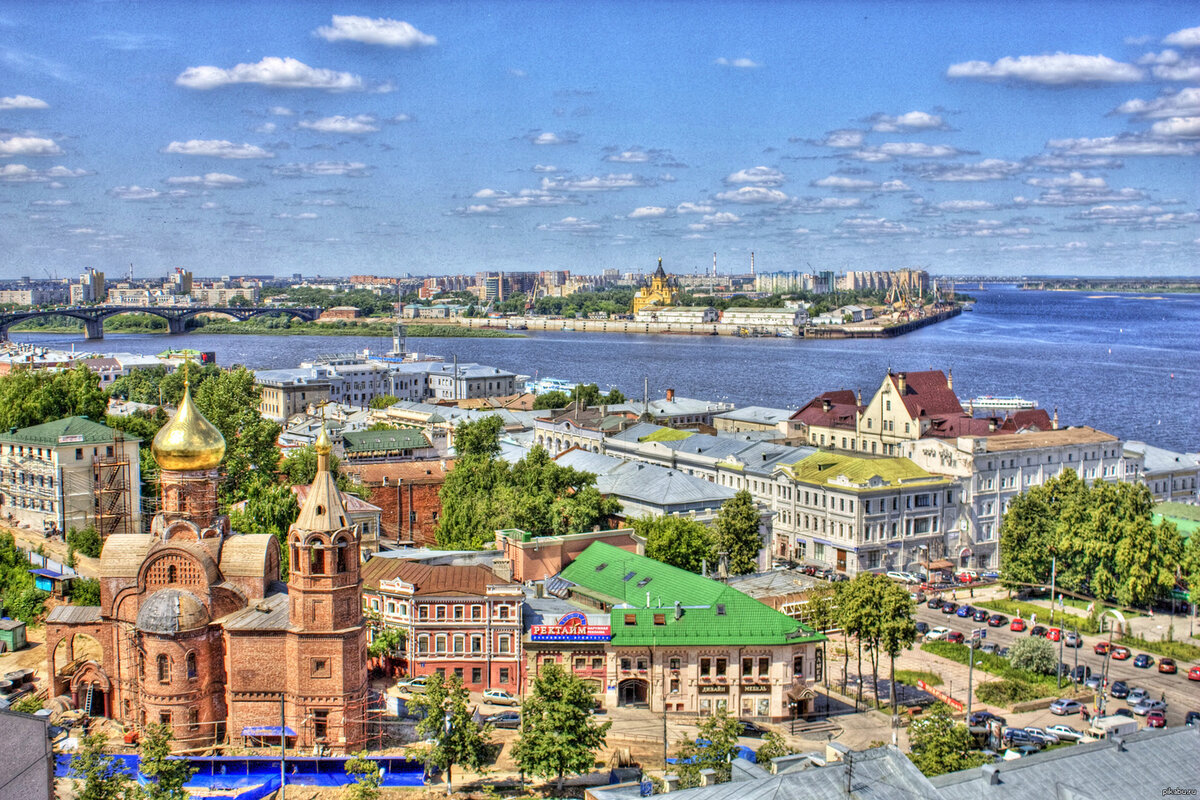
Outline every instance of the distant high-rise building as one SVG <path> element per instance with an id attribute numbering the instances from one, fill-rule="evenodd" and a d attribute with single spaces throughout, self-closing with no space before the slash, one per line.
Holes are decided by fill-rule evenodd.
<path id="1" fill-rule="evenodd" d="M 79 283 L 71 285 L 71 304 L 77 304 L 105 302 L 106 297 L 105 273 L 92 269 L 80 275 Z"/>

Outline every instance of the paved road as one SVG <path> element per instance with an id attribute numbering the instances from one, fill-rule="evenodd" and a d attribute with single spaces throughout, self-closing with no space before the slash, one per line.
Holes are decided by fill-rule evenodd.
<path id="1" fill-rule="evenodd" d="M 1200 683 L 1186 679 L 1190 663 L 1178 663 L 1178 674 L 1162 674 L 1157 671 L 1158 654 L 1149 653 L 1155 660 L 1154 666 L 1144 669 L 1133 667 L 1133 657 L 1125 661 L 1109 661 L 1109 681 L 1123 680 L 1131 687 L 1145 687 L 1155 699 L 1165 693 L 1168 704 L 1167 716 L 1169 725 L 1181 725 L 1186 711 L 1200 710 Z M 995 628 L 953 615 L 946 615 L 919 604 L 917 619 L 928 623 L 931 627 L 944 626 L 968 636 L 974 628 L 987 629 L 986 641 L 1008 646 L 1029 633 L 1018 633 L 1010 631 L 1007 625 Z M 1078 663 L 1090 666 L 1094 675 L 1104 668 L 1104 657 L 1094 654 L 1093 646 L 1104 637 L 1097 635 L 1084 635 L 1083 646 L 1075 650 L 1063 646 L 1061 660 L 1073 668 Z M 1108 711 L 1126 707 L 1125 701 L 1108 698 Z M 1047 620 L 1041 619 L 1039 614 L 1039 624 L 1047 624 Z M 1134 657 L 1144 651 L 1132 650 Z M 1144 717 L 1138 720 L 1144 724 Z"/>

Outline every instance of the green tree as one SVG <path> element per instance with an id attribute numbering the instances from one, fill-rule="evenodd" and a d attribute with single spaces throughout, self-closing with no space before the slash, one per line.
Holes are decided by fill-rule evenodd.
<path id="1" fill-rule="evenodd" d="M 98 579 L 76 578 L 71 581 L 70 597 L 72 605 L 83 606 L 100 606 L 100 585 Z"/>
<path id="2" fill-rule="evenodd" d="M 678 760 L 675 766 L 680 779 L 681 788 L 691 788 L 699 785 L 699 773 L 705 769 L 714 769 L 718 782 L 728 782 L 731 776 L 731 764 L 739 745 L 738 739 L 741 732 L 740 722 L 725 710 L 720 711 L 703 719 L 699 727 L 699 733 L 696 741 L 684 740 L 675 754 Z M 703 740 L 707 745 L 698 745 Z"/>
<path id="3" fill-rule="evenodd" d="M 1051 641 L 1038 637 L 1026 637 L 1018 639 L 1011 647 L 1009 654 L 1009 662 L 1015 668 L 1048 675 L 1056 674 L 1059 663 L 1056 649 Z"/>
<path id="4" fill-rule="evenodd" d="M 230 522 L 233 529 L 245 534 L 268 534 L 274 536 L 279 543 L 282 552 L 281 579 L 287 580 L 290 570 L 287 532 L 299 515 L 300 507 L 295 494 L 289 486 L 277 483 L 258 474 L 245 488 L 246 499 L 241 508 L 231 510 Z"/>
<path id="5" fill-rule="evenodd" d="M 730 574 L 737 575 L 756 572 L 758 555 L 762 545 L 760 535 L 760 513 L 750 493 L 741 489 L 735 496 L 723 504 L 716 519 L 716 551 L 727 554 Z"/>
<path id="6" fill-rule="evenodd" d="M 353 779 L 352 783 L 348 784 L 344 793 L 345 800 L 375 800 L 379 797 L 382 774 L 379 762 L 368 758 L 365 749 L 346 761 L 344 768 L 345 773 Z"/>
<path id="7" fill-rule="evenodd" d="M 597 384 L 593 383 L 587 384 L 577 384 L 573 389 L 571 393 L 571 400 L 576 403 L 581 407 L 588 407 L 601 405 L 602 400 L 602 396 Z"/>
<path id="8" fill-rule="evenodd" d="M 447 786 L 451 785 L 451 770 L 455 764 L 477 772 L 482 771 L 487 766 L 490 747 L 490 726 L 479 727 L 473 720 L 469 707 L 469 695 L 458 675 L 453 675 L 447 679 L 435 672 L 427 678 L 425 694 L 413 694 L 407 704 L 423 716 L 416 726 L 417 734 L 424 738 L 432 738 L 436 741 L 429 753 L 428 762 L 447 772 Z"/>
<path id="9" fill-rule="evenodd" d="M 405 635 L 403 629 L 391 627 L 384 627 L 373 633 L 371 642 L 368 648 L 368 655 L 374 658 L 385 656 L 402 655 L 405 647 Z"/>
<path id="10" fill-rule="evenodd" d="M 634 519 L 632 525 L 638 535 L 646 539 L 646 555 L 656 560 L 697 574 L 701 573 L 705 562 L 710 567 L 715 565 L 714 547 L 715 537 L 707 526 L 691 518 L 672 515 L 650 516 Z"/>
<path id="11" fill-rule="evenodd" d="M 311 484 L 315 478 L 318 461 L 315 449 L 311 444 L 294 449 L 280 461 L 280 471 L 287 483 L 294 486 Z M 340 471 L 341 459 L 331 453 L 328 457 L 328 470 L 335 475 L 336 483 L 340 491 L 365 499 L 369 496 L 368 490 L 351 476 Z"/>
<path id="12" fill-rule="evenodd" d="M 989 757 L 975 750 L 975 742 L 966 725 L 955 723 L 947 706 L 938 702 L 924 714 L 913 722 L 909 729 L 910 758 L 922 773 L 929 777 L 962 770 L 987 763 Z"/>
<path id="13" fill-rule="evenodd" d="M 394 395 L 389 394 L 385 394 L 374 397 L 369 404 L 369 408 L 374 409 L 385 409 L 399 402 L 399 398 Z"/>
<path id="14" fill-rule="evenodd" d="M 883 589 L 879 605 L 879 649 L 889 657 L 889 678 L 891 693 L 889 700 L 892 710 L 894 728 L 898 711 L 895 693 L 896 680 L 895 675 L 895 661 L 902 651 L 911 647 L 917 636 L 915 624 L 915 603 L 907 589 L 884 578 L 886 584 Z M 875 686 L 878 706 L 878 682 Z"/>
<path id="15" fill-rule="evenodd" d="M 472 421 L 464 421 L 455 427 L 453 441 L 457 455 L 461 458 L 474 457 L 494 458 L 500 454 L 499 436 L 503 428 L 503 422 L 500 416 L 491 414 Z"/>
<path id="16" fill-rule="evenodd" d="M 140 752 L 140 772 L 150 779 L 142 788 L 146 800 L 188 800 L 189 794 L 183 787 L 197 771 L 187 760 L 180 758 L 170 758 L 172 735 L 170 727 L 157 723 L 153 723 L 144 727 L 141 737 Z"/>
<path id="17" fill-rule="evenodd" d="M 107 393 L 99 387 L 99 375 L 81 364 L 72 369 L 55 372 L 20 369 L 0 378 L 0 429 L 22 428 L 73 416 L 84 416 L 97 421 L 104 419 L 107 407 Z"/>
<path id="18" fill-rule="evenodd" d="M 604 398 L 603 403 L 606 405 L 613 405 L 627 402 L 628 401 L 625 395 L 617 388 L 613 387 Z"/>
<path id="19" fill-rule="evenodd" d="M 836 627 L 838 623 L 837 592 L 836 587 L 843 584 L 831 584 L 823 582 L 809 591 L 805 608 L 806 616 L 805 620 L 817 633 L 823 633 Z M 821 652 L 822 678 L 824 685 L 828 687 L 827 637 L 823 637 L 821 641 Z"/>
<path id="20" fill-rule="evenodd" d="M 594 768 L 596 751 L 604 746 L 611 722 L 596 724 L 592 714 L 595 701 L 593 687 L 556 664 L 549 664 L 534 681 L 531 693 L 522 705 L 522 725 L 520 737 L 512 750 L 512 756 L 521 771 L 548 779 L 557 778 L 556 792 L 562 796 L 564 777 L 569 774 L 586 774 Z"/>
<path id="21" fill-rule="evenodd" d="M 244 499 L 247 484 L 255 474 L 274 477 L 281 457 L 275 443 L 282 429 L 277 423 L 261 417 L 258 411 L 260 392 L 254 383 L 254 374 L 242 366 L 207 380 L 194 392 L 196 406 L 223 435 L 226 443 L 226 452 L 221 467 L 221 481 L 219 489 L 222 500 L 228 503 Z"/>
<path id="22" fill-rule="evenodd" d="M 103 540 L 99 533 L 93 526 L 89 525 L 82 530 L 68 529 L 66 536 L 66 543 L 80 553 L 90 558 L 99 558 L 103 547 Z"/>
<path id="23" fill-rule="evenodd" d="M 772 759 L 792 754 L 796 751 L 788 745 L 782 736 L 774 731 L 768 731 L 763 737 L 763 743 L 756 752 L 756 761 L 766 769 L 769 769 L 769 764 Z"/>
<path id="24" fill-rule="evenodd" d="M 76 779 L 75 794 L 76 800 L 130 800 L 137 795 L 137 789 L 115 758 L 104 751 L 107 735 L 99 732 L 85 735 L 70 760 L 71 775 Z"/>
<path id="25" fill-rule="evenodd" d="M 532 407 L 534 410 L 557 409 L 561 409 L 566 407 L 570 401 L 569 396 L 564 392 L 555 390 L 538 395 L 535 399 Z"/>
<path id="26" fill-rule="evenodd" d="M 1188 539 L 1182 553 L 1180 571 L 1187 583 L 1189 590 L 1189 602 L 1194 606 L 1200 603 L 1200 535 L 1193 533 Z"/>
<path id="27" fill-rule="evenodd" d="M 43 708 L 43 702 L 41 698 L 33 694 L 29 694 L 16 701 L 12 706 L 12 710 L 19 713 L 32 714 Z"/>
<path id="28" fill-rule="evenodd" d="M 1176 570 L 1183 564 L 1184 543 L 1175 525 L 1165 521 L 1157 525 L 1152 524 L 1148 515 L 1126 521 L 1115 555 L 1116 572 L 1125 578 L 1117 584 L 1116 597 L 1120 603 L 1131 606 L 1148 605 L 1157 598 L 1166 595 L 1174 588 Z"/>

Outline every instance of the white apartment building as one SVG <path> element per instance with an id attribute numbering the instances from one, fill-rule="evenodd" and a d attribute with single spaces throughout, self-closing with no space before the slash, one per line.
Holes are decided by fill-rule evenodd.
<path id="1" fill-rule="evenodd" d="M 658 306 L 647 306 L 635 314 L 635 322 L 651 322 L 677 324 L 707 324 L 719 322 L 719 315 L 715 307 Z"/>
<path id="2" fill-rule="evenodd" d="M 772 327 L 797 327 L 802 326 L 806 323 L 808 316 L 806 311 L 802 308 L 730 308 L 721 313 L 720 320 L 723 324 L 757 328 Z"/>
<path id="3" fill-rule="evenodd" d="M 1198 485 L 1200 481 L 1200 453 L 1180 453 L 1160 448 L 1138 441 L 1130 441 L 1125 443 L 1126 467 L 1124 481 L 1146 483 L 1156 502 L 1175 502 L 1196 505 L 1200 500 Z"/>

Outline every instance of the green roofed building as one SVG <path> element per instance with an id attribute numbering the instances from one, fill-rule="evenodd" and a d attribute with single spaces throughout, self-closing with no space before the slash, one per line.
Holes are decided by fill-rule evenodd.
<path id="1" fill-rule="evenodd" d="M 139 440 L 80 415 L 0 434 L 0 508 L 17 522 L 39 531 L 64 531 L 94 526 L 105 537 L 114 533 L 141 533 Z"/>
<path id="2" fill-rule="evenodd" d="M 404 461 L 427 458 L 436 458 L 438 454 L 428 437 L 421 431 L 408 428 L 355 431 L 343 433 L 344 457 L 350 463 L 372 463 Z"/>
<path id="3" fill-rule="evenodd" d="M 546 582 L 547 597 L 534 600 L 526 613 L 525 649 L 530 680 L 544 664 L 557 662 L 595 684 L 598 697 L 608 705 L 646 706 L 652 711 L 703 715 L 724 709 L 737 716 L 781 720 L 808 712 L 815 697 L 813 686 L 820 677 L 819 644 L 825 636 L 719 581 L 703 577 L 602 542 L 593 543 L 559 574 Z"/>
<path id="4" fill-rule="evenodd" d="M 861 571 L 937 569 L 955 566 L 948 560 L 971 556 L 962 552 L 958 530 L 960 489 L 955 478 L 930 473 L 907 458 L 866 458 L 821 450 L 797 462 L 778 465 L 775 470 L 776 493 L 772 551 L 775 556 L 830 567 L 851 577 Z"/>

